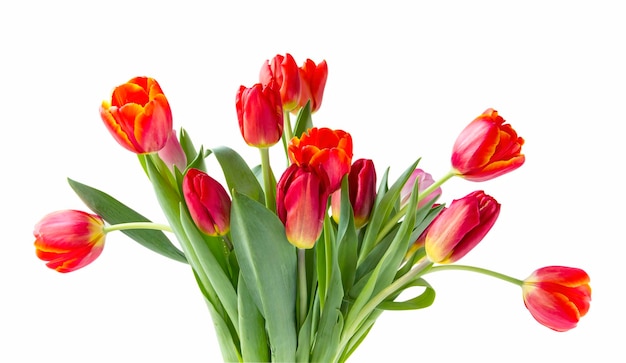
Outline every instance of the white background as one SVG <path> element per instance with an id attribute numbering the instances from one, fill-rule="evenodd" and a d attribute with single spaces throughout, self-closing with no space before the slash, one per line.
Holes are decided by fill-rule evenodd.
<path id="1" fill-rule="evenodd" d="M 322 107 L 314 117 L 315 125 L 346 129 L 353 135 L 355 156 L 373 159 L 380 175 L 387 166 L 393 179 L 416 158 L 423 157 L 420 166 L 438 177 L 448 170 L 451 145 L 462 128 L 488 107 L 496 108 L 525 140 L 526 165 L 514 172 L 483 184 L 454 179 L 444 185 L 443 202 L 482 188 L 503 204 L 500 218 L 487 238 L 461 262 L 524 278 L 537 268 L 553 264 L 581 267 L 591 275 L 593 294 L 591 310 L 575 330 L 558 334 L 536 323 L 524 307 L 519 287 L 484 276 L 462 272 L 444 272 L 428 277 L 438 294 L 433 306 L 421 311 L 384 313 L 351 362 L 412 362 L 434 360 L 441 362 L 589 361 L 624 362 L 624 350 L 624 195 L 620 180 L 624 166 L 623 131 L 626 71 L 624 10 L 618 1 L 523 1 L 355 2 L 351 6 L 330 2 L 225 2 L 220 6 L 188 1 L 58 1 L 3 2 L 0 6 L 0 102 L 2 170 L 0 276 L 0 362 L 213 362 L 221 360 L 209 314 L 187 266 L 152 253 L 120 234 L 109 234 L 103 254 L 92 265 L 70 274 L 57 274 L 34 256 L 32 228 L 48 212 L 65 208 L 85 209 L 65 181 L 68 177 L 104 190 L 159 223 L 164 220 L 135 156 L 118 146 L 103 126 L 97 108 L 113 87 L 141 74 L 158 79 L 173 108 L 175 127 L 186 127 L 198 146 L 227 145 L 239 151 L 250 164 L 258 163 L 258 152 L 244 144 L 238 131 L 234 100 L 238 86 L 255 84 L 262 61 L 289 51 L 300 64 L 307 58 L 328 61 L 329 75 Z"/>

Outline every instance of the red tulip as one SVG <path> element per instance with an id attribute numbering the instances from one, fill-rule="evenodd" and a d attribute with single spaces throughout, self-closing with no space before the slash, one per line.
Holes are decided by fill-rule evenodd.
<path id="1" fill-rule="evenodd" d="M 300 94 L 299 107 L 304 107 L 309 100 L 311 101 L 311 112 L 313 113 L 319 110 L 320 106 L 321 106 L 328 73 L 328 69 L 326 61 L 324 60 L 318 64 L 308 58 L 300 68 L 301 90 Z"/>
<path id="2" fill-rule="evenodd" d="M 260 73 L 260 81 L 263 86 L 268 86 L 273 80 L 279 90 L 282 102 L 283 110 L 287 112 L 291 111 L 297 107 L 299 102 L 301 89 L 300 80 L 300 71 L 293 57 L 288 52 L 285 56 L 277 55 L 271 60 L 267 60 L 262 67 Z"/>
<path id="3" fill-rule="evenodd" d="M 165 145 L 172 129 L 172 113 L 168 102 L 156 80 L 146 77 L 137 77 L 115 88 L 112 95 L 111 101 L 103 101 L 100 108 L 100 115 L 106 126 L 117 142 L 125 148 L 137 154 L 153 153 L 162 149 Z"/>
<path id="4" fill-rule="evenodd" d="M 585 271 L 576 268 L 557 266 L 550 266 L 541 268 L 533 272 L 524 282 L 522 286 L 524 303 L 534 318 L 543 325 L 556 331 L 566 331 L 576 327 L 578 322 L 589 310 L 591 298 L 590 278 Z"/>
<path id="5" fill-rule="evenodd" d="M 263 148 L 271 146 L 275 144 L 281 139 L 283 131 L 283 111 L 280 93 L 272 81 L 266 87 L 258 83 L 249 88 L 241 85 L 236 98 L 236 106 L 240 130 L 245 142 L 249 145 L 256 147 Z"/>
<path id="6" fill-rule="evenodd" d="M 104 221 L 100 216 L 76 210 L 63 210 L 48 214 L 36 224 L 34 230 L 36 254 L 41 260 L 48 261 L 46 266 L 59 272 L 65 273 L 79 269 L 91 263 L 101 254 L 105 242 Z"/>
<path id="7" fill-rule="evenodd" d="M 358 159 L 352 165 L 348 177 L 349 200 L 353 210 L 355 227 L 359 228 L 366 224 L 369 219 L 376 195 L 376 171 L 372 160 L 368 159 Z M 333 193 L 331 199 L 332 215 L 336 222 L 339 222 L 340 209 L 341 205 L 341 188 Z"/>
<path id="8" fill-rule="evenodd" d="M 520 167 L 525 162 L 525 157 L 521 152 L 521 148 L 524 143 L 524 139 L 519 137 L 510 124 L 504 124 L 505 120 L 494 109 L 487 109 L 484 113 L 471 122 L 459 135 L 454 145 L 451 159 L 452 165 L 458 175 L 468 180 L 475 181 L 485 181 L 507 173 Z"/>
<path id="9" fill-rule="evenodd" d="M 162 149 L 157 152 L 159 156 L 172 172 L 174 171 L 174 167 L 179 168 L 177 169 L 183 172 L 187 165 L 187 159 L 185 154 L 179 141 L 175 131 L 172 130 L 169 138 L 165 145 Z"/>
<path id="10" fill-rule="evenodd" d="M 192 218 L 195 223 L 201 231 L 211 236 L 221 236 L 226 234 L 230 229 L 230 217 L 231 201 L 229 195 L 221 184 L 204 172 L 198 169 L 190 168 L 184 176 L 182 186 L 184 198 Z"/>
<path id="11" fill-rule="evenodd" d="M 301 167 L 293 163 L 282 175 L 277 185 L 277 215 L 285 226 L 286 236 L 290 243 L 299 248 L 306 249 L 312 248 L 319 237 L 322 230 L 324 217 L 326 213 L 329 194 L 328 189 L 328 181 L 324 173 L 320 174 L 314 169 L 305 166 Z"/>
<path id="12" fill-rule="evenodd" d="M 460 199 L 455 200 L 432 221 L 425 236 L 425 248 L 428 258 L 433 262 L 442 264 L 455 262 L 464 256 L 479 243 L 493 226 L 499 214 L 500 204 L 492 197 L 481 191 L 475 191 Z"/>
<path id="13" fill-rule="evenodd" d="M 310 129 L 299 138 L 295 137 L 292 139 L 288 148 L 290 160 L 297 165 L 302 166 L 309 166 L 328 176 L 331 194 L 341 186 L 341 179 L 349 172 L 353 155 L 352 144 L 352 139 L 350 134 L 341 130 L 332 130 L 328 128 L 317 128 L 315 127 Z"/>

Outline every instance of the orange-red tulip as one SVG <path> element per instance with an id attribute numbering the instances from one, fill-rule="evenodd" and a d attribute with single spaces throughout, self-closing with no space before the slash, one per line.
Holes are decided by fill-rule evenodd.
<path id="1" fill-rule="evenodd" d="M 341 186 L 341 179 L 349 172 L 353 153 L 352 139 L 350 134 L 341 130 L 334 130 L 327 128 L 318 128 L 314 127 L 305 132 L 300 138 L 294 137 L 291 141 L 288 149 L 290 160 L 297 165 L 302 166 L 309 166 L 316 169 L 320 172 L 326 174 L 329 180 L 329 186 L 331 194 Z"/>
<path id="2" fill-rule="evenodd" d="M 168 102 L 156 80 L 148 77 L 137 77 L 115 88 L 112 95 L 111 101 L 103 101 L 100 108 L 100 115 L 106 126 L 117 142 L 125 148 L 137 154 L 153 153 L 162 149 L 165 145 L 171 132 L 173 123 L 171 110 Z"/>
<path id="3" fill-rule="evenodd" d="M 558 266 L 549 266 L 538 269 L 525 279 L 522 287 L 524 303 L 534 318 L 543 325 L 556 331 L 566 331 L 576 327 L 581 317 L 586 315 L 590 307 L 591 295 L 590 278 L 586 272 L 577 268 Z"/>
<path id="4" fill-rule="evenodd" d="M 50 213 L 40 220 L 35 226 L 34 230 L 36 254 L 41 260 L 48 261 L 46 266 L 59 272 L 65 273 L 79 269 L 91 263 L 101 254 L 105 242 L 104 221 L 100 216 L 76 210 L 63 210 Z"/>
<path id="5" fill-rule="evenodd" d="M 471 122 L 459 135 L 454 145 L 451 159 L 452 165 L 458 175 L 468 180 L 475 181 L 485 181 L 507 173 L 520 167 L 525 162 L 525 156 L 520 152 L 525 140 L 518 136 L 515 130 L 493 109 L 488 109 Z"/>

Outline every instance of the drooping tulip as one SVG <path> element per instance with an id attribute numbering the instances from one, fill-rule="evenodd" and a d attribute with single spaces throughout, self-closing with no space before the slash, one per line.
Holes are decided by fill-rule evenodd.
<path id="1" fill-rule="evenodd" d="M 452 167 L 457 175 L 471 181 L 482 181 L 489 180 L 519 168 L 525 162 L 525 156 L 520 152 L 525 139 L 519 137 L 510 124 L 505 124 L 505 120 L 494 110 L 490 108 L 471 122 L 459 135 L 454 145 L 451 159 Z"/>
<path id="2" fill-rule="evenodd" d="M 443 264 L 455 262 L 464 256 L 482 240 L 495 223 L 500 211 L 500 204 L 492 197 L 481 191 L 475 191 L 460 199 L 455 200 L 432 221 L 428 228 L 424 241 L 426 253 L 430 261 Z"/>
<path id="3" fill-rule="evenodd" d="M 590 278 L 586 272 L 577 268 L 558 266 L 549 266 L 538 269 L 525 279 L 522 286 L 523 298 L 525 305 L 536 320 L 543 325 L 556 331 L 566 331 L 576 327 L 580 319 L 587 314 L 590 306 L 591 296 Z"/>
<path id="4" fill-rule="evenodd" d="M 35 226 L 34 230 L 36 254 L 41 260 L 48 261 L 46 266 L 59 272 L 65 273 L 77 270 L 93 262 L 102 252 L 105 241 L 104 221 L 100 216 L 77 210 L 63 210 L 50 213 L 42 218 Z"/>
<path id="5" fill-rule="evenodd" d="M 136 77 L 115 88 L 110 101 L 103 101 L 100 107 L 100 115 L 107 128 L 118 143 L 128 150 L 138 154 L 152 153 L 161 150 L 165 145 L 171 132 L 173 123 L 171 110 L 169 104 L 158 83 L 155 79 L 147 77 Z"/>
<path id="6" fill-rule="evenodd" d="M 222 185 L 203 171 L 191 167 L 184 176 L 182 186 L 184 198 L 192 219 L 200 230 L 210 236 L 222 236 L 229 232 L 230 228 L 230 218 L 231 200 L 228 194 Z"/>
<path id="7" fill-rule="evenodd" d="M 270 82 L 267 86 L 263 86 L 260 82 L 249 88 L 241 86 L 236 97 L 236 107 L 239 125 L 242 136 L 248 145 L 260 148 L 266 148 L 275 144 L 281 139 L 283 131 L 283 111 L 280 93 L 276 87 L 274 82 Z"/>

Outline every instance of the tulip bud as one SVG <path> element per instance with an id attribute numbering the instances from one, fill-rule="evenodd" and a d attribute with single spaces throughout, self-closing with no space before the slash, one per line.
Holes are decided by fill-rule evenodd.
<path id="1" fill-rule="evenodd" d="M 241 85 L 236 98 L 236 106 L 240 130 L 245 141 L 248 145 L 260 148 L 264 148 L 274 145 L 281 139 L 283 131 L 283 112 L 281 98 L 280 94 L 274 82 L 270 82 L 268 85 L 264 86 L 258 83 L 249 88 Z"/>
<path id="2" fill-rule="evenodd" d="M 271 61 L 267 60 L 262 67 L 260 73 L 260 82 L 264 87 L 274 81 L 280 93 L 283 109 L 286 112 L 290 112 L 298 106 L 301 91 L 300 78 L 300 71 L 293 57 L 288 53 L 284 56 L 280 55 L 276 55 Z"/>
<path id="3" fill-rule="evenodd" d="M 578 322 L 589 310 L 591 298 L 590 278 L 585 271 L 576 268 L 557 266 L 551 266 L 538 269 L 525 279 L 522 286 L 524 304 L 536 320 L 543 325 L 556 331 L 566 331 L 576 327 Z"/>
<path id="4" fill-rule="evenodd" d="M 453 168 L 459 176 L 471 181 L 485 181 L 507 173 L 520 167 L 525 162 L 525 157 L 521 152 L 521 148 L 524 143 L 524 139 L 519 137 L 510 124 L 504 124 L 505 120 L 494 109 L 487 109 L 484 113 L 471 122 L 459 135 L 454 145 L 451 160 Z"/>
<path id="5" fill-rule="evenodd" d="M 231 201 L 229 195 L 221 184 L 204 172 L 198 169 L 190 168 L 184 176 L 182 186 L 184 198 L 192 218 L 195 223 L 201 231 L 211 236 L 222 236 L 228 233 L 230 229 L 230 215 Z"/>
<path id="6" fill-rule="evenodd" d="M 277 185 L 277 215 L 284 224 L 287 238 L 294 246 L 304 249 L 309 249 L 314 246 L 322 231 L 324 217 L 327 212 L 327 206 L 329 194 L 328 189 L 328 181 L 325 174 L 320 174 L 314 169 L 291 164 L 282 175 Z"/>
<path id="7" fill-rule="evenodd" d="M 186 156 L 182 148 L 175 131 L 173 129 L 165 145 L 162 149 L 157 152 L 159 156 L 168 167 L 171 172 L 173 172 L 176 166 L 180 171 L 184 171 L 187 165 L 187 161 Z"/>
<path id="8" fill-rule="evenodd" d="M 431 175 L 421 169 L 415 169 L 412 173 L 407 181 L 404 185 L 401 191 L 401 197 L 400 208 L 404 207 L 408 202 L 415 183 L 418 182 L 418 192 L 421 193 L 429 187 L 435 182 Z M 417 208 L 420 208 L 437 196 L 441 195 L 442 191 L 440 187 L 426 196 L 420 196 Z"/>
<path id="9" fill-rule="evenodd" d="M 428 228 L 424 243 L 428 258 L 433 262 L 442 264 L 455 262 L 464 256 L 479 243 L 493 226 L 499 214 L 500 204 L 492 197 L 481 191 L 475 191 L 460 199 L 455 200 L 432 221 Z"/>
<path id="10" fill-rule="evenodd" d="M 354 214 L 354 221 L 356 228 L 360 228 L 368 222 L 376 195 L 376 172 L 374 166 L 373 161 L 369 159 L 358 159 L 352 164 L 348 176 L 349 198 Z M 341 188 L 333 193 L 331 199 L 332 215 L 337 224 L 339 221 L 341 202 Z"/>
<path id="11" fill-rule="evenodd" d="M 146 77 L 136 77 L 126 83 L 115 88 L 110 102 L 103 101 L 100 108 L 100 115 L 106 126 L 117 142 L 125 148 L 137 154 L 153 153 L 162 149 L 165 145 L 172 129 L 172 113 L 168 102 L 156 80 Z"/>
<path id="12" fill-rule="evenodd" d="M 48 214 L 36 224 L 34 230 L 36 254 L 41 260 L 48 261 L 46 266 L 59 272 L 65 273 L 79 269 L 93 262 L 102 252 L 105 241 L 104 221 L 100 216 L 76 210 L 63 210 Z"/>

